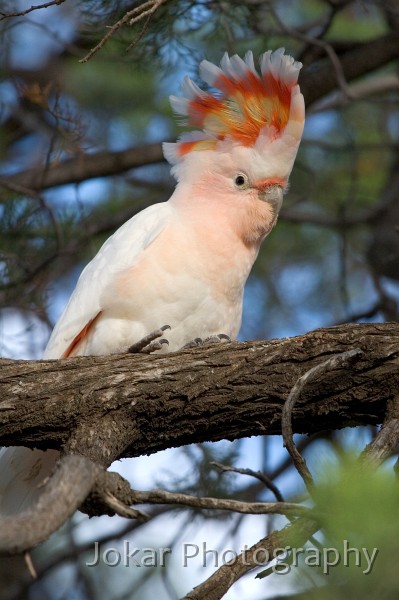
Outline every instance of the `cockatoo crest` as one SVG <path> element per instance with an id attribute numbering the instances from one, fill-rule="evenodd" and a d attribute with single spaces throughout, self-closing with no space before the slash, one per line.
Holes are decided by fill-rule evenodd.
<path id="1" fill-rule="evenodd" d="M 183 134 L 177 143 L 167 143 L 163 145 L 165 158 L 173 165 L 193 151 L 218 150 L 221 142 L 250 148 L 255 146 L 260 153 L 263 145 L 281 136 L 290 123 L 294 126 L 290 132 L 299 142 L 302 133 L 304 117 L 303 100 L 297 84 L 298 75 L 302 64 L 296 61 L 290 56 L 284 55 L 284 48 L 273 52 L 269 50 L 260 57 L 261 77 L 256 71 L 252 52 L 247 52 L 244 60 L 237 55 L 230 57 L 225 53 L 221 62 L 221 69 L 205 59 L 200 65 L 200 75 L 204 81 L 221 92 L 213 95 L 202 90 L 188 77 L 184 79 L 182 87 L 185 98 L 170 96 L 171 105 L 175 112 L 186 117 L 185 124 L 199 128 L 202 130 Z"/>

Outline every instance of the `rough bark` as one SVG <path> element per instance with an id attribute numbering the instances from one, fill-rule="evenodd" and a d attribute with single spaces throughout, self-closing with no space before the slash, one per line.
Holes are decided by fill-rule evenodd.
<path id="1" fill-rule="evenodd" d="M 65 456 L 60 463 L 54 474 L 43 488 L 43 492 L 36 503 L 29 509 L 18 514 L 7 517 L 0 516 L 1 535 L 0 540 L 0 555 L 21 553 L 44 541 L 56 530 L 64 524 L 69 517 L 73 514 L 86 498 L 95 483 L 95 476 L 98 470 L 95 465 L 83 456 Z"/>
<path id="2" fill-rule="evenodd" d="M 103 357 L 83 357 L 58 361 L 0 361 L 0 445 L 23 445 L 31 447 L 64 449 L 69 453 L 80 453 L 105 466 L 121 456 L 136 456 L 190 443 L 240 438 L 253 435 L 281 433 L 281 415 L 283 405 L 298 378 L 328 358 L 354 348 L 362 351 L 351 364 L 322 374 L 305 387 L 292 413 L 293 432 L 307 433 L 362 424 L 377 424 L 383 421 L 388 402 L 393 400 L 399 385 L 399 323 L 344 325 L 315 331 L 299 337 L 277 340 L 225 344 L 158 356 L 141 356 L 119 355 Z"/>

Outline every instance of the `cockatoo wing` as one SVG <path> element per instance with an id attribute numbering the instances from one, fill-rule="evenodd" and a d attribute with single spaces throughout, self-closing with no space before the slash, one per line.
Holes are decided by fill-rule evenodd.
<path id="1" fill-rule="evenodd" d="M 101 305 L 100 300 L 103 295 L 103 290 L 110 286 L 114 277 L 127 268 L 131 268 L 163 230 L 170 220 L 174 208 L 167 202 L 153 205 L 134 216 L 122 226 L 107 240 L 93 259 L 85 268 L 80 276 L 75 290 L 54 329 L 44 352 L 43 358 L 61 358 L 69 355 L 73 349 L 84 336 L 96 318 L 106 307 Z"/>
<path id="2" fill-rule="evenodd" d="M 69 348 L 73 346 L 76 339 L 87 331 L 91 323 L 102 310 L 108 308 L 100 305 L 101 297 L 112 298 L 112 294 L 103 294 L 104 290 L 113 283 L 114 277 L 119 273 L 132 267 L 143 255 L 151 244 L 166 227 L 174 210 L 170 203 L 161 203 L 151 206 L 133 217 L 117 230 L 104 244 L 98 253 L 83 271 L 75 289 L 51 336 L 44 354 L 44 358 L 59 358 L 66 355 Z M 50 475 L 59 456 L 59 452 L 53 450 L 41 451 L 22 448 L 0 448 L 0 514 L 15 514 L 30 507 L 42 492 L 43 481 Z"/>

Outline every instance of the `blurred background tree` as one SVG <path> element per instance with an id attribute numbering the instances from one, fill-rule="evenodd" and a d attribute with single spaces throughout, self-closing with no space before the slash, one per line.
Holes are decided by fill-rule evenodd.
<path id="1" fill-rule="evenodd" d="M 168 94 L 177 93 L 184 73 L 196 79 L 198 62 L 204 57 L 218 63 L 224 51 L 242 54 L 250 48 L 255 54 L 282 46 L 304 65 L 300 79 L 307 106 L 307 125 L 278 225 L 264 244 L 246 290 L 241 340 L 297 335 L 314 328 L 348 321 L 397 320 L 399 295 L 399 102 L 399 8 L 396 1 L 360 0 L 150 0 L 145 3 L 116 0 L 58 0 L 33 6 L 30 1 L 0 1 L 1 94 L 0 99 L 0 355 L 15 358 L 37 358 L 83 267 L 113 231 L 146 205 L 168 199 L 174 184 L 162 155 L 160 142 L 177 138 L 179 128 L 168 104 Z M 99 519 L 95 527 L 80 516 L 36 553 L 40 581 L 29 587 L 25 571 L 1 573 L 0 598 L 144 598 L 148 597 L 177 598 L 204 577 L 204 569 L 186 574 L 176 562 L 170 570 L 149 569 L 134 573 L 99 567 L 94 574 L 84 564 L 95 538 L 124 539 L 135 529 L 135 546 L 169 545 L 181 535 L 203 540 L 205 531 L 216 527 L 222 547 L 239 547 L 241 530 L 246 530 L 242 543 L 250 543 L 258 528 L 271 528 L 271 518 L 234 516 L 214 524 L 204 515 L 186 513 L 173 520 L 170 510 L 157 514 L 148 526 Z M 208 495 L 231 496 L 254 500 L 274 497 L 263 485 L 234 476 L 221 476 L 208 465 L 216 457 L 219 461 L 263 470 L 284 489 L 285 499 L 302 494 L 301 480 L 292 473 L 279 439 L 258 439 L 191 447 L 121 464 L 121 471 L 144 487 L 161 482 L 163 486 Z M 338 432 L 299 441 L 311 464 L 321 453 L 334 454 L 342 447 L 358 448 L 374 434 L 370 428 Z M 298 591 L 298 585 L 277 575 L 276 584 L 245 582 L 227 597 L 265 598 Z"/>

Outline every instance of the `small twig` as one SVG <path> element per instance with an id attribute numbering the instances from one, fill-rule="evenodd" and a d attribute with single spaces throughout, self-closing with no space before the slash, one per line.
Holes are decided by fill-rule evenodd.
<path id="1" fill-rule="evenodd" d="M 143 37 L 148 29 L 150 23 L 154 12 L 150 12 L 147 17 L 147 18 L 144 23 L 141 31 L 127 47 L 125 52 L 128 52 L 133 49 L 134 45 L 135 47 Z"/>
<path id="2" fill-rule="evenodd" d="M 35 580 L 38 578 L 36 570 L 34 565 L 32 559 L 30 552 L 25 552 L 24 555 L 24 560 L 31 578 Z"/>
<path id="3" fill-rule="evenodd" d="M 89 61 L 107 42 L 123 25 L 127 24 L 132 25 L 140 21 L 146 17 L 152 16 L 156 11 L 166 0 L 149 0 L 129 11 L 119 20 L 113 25 L 109 29 L 97 45 L 88 52 L 79 62 L 82 63 Z"/>
<path id="4" fill-rule="evenodd" d="M 308 468 L 305 460 L 299 452 L 293 440 L 292 417 L 292 411 L 306 385 L 320 376 L 332 370 L 342 368 L 363 354 L 362 350 L 358 349 L 354 349 L 331 357 L 322 363 L 310 369 L 296 381 L 284 405 L 282 412 L 282 432 L 284 444 L 288 451 L 298 472 L 301 476 L 309 492 L 312 493 L 314 482 L 313 478 Z"/>
<path id="5" fill-rule="evenodd" d="M 15 17 L 24 16 L 36 10 L 48 8 L 53 6 L 57 6 L 65 2 L 65 0 L 54 0 L 38 5 L 33 5 L 27 9 L 18 12 L 12 13 L 6 13 L 0 12 L 0 21 L 8 18 Z"/>
<path id="6" fill-rule="evenodd" d="M 136 519 L 142 522 L 144 522 L 150 519 L 150 516 L 143 512 L 132 508 L 126 505 L 113 495 L 113 494 L 106 492 L 102 498 L 107 505 L 119 516 L 131 519 Z"/>
<path id="7" fill-rule="evenodd" d="M 209 463 L 214 466 L 218 469 L 223 472 L 234 472 L 240 474 L 247 475 L 255 478 L 262 482 L 274 495 L 278 502 L 284 502 L 284 498 L 279 490 L 272 480 L 265 474 L 259 471 L 254 471 L 248 468 L 240 468 L 228 465 L 223 464 L 215 461 Z"/>

